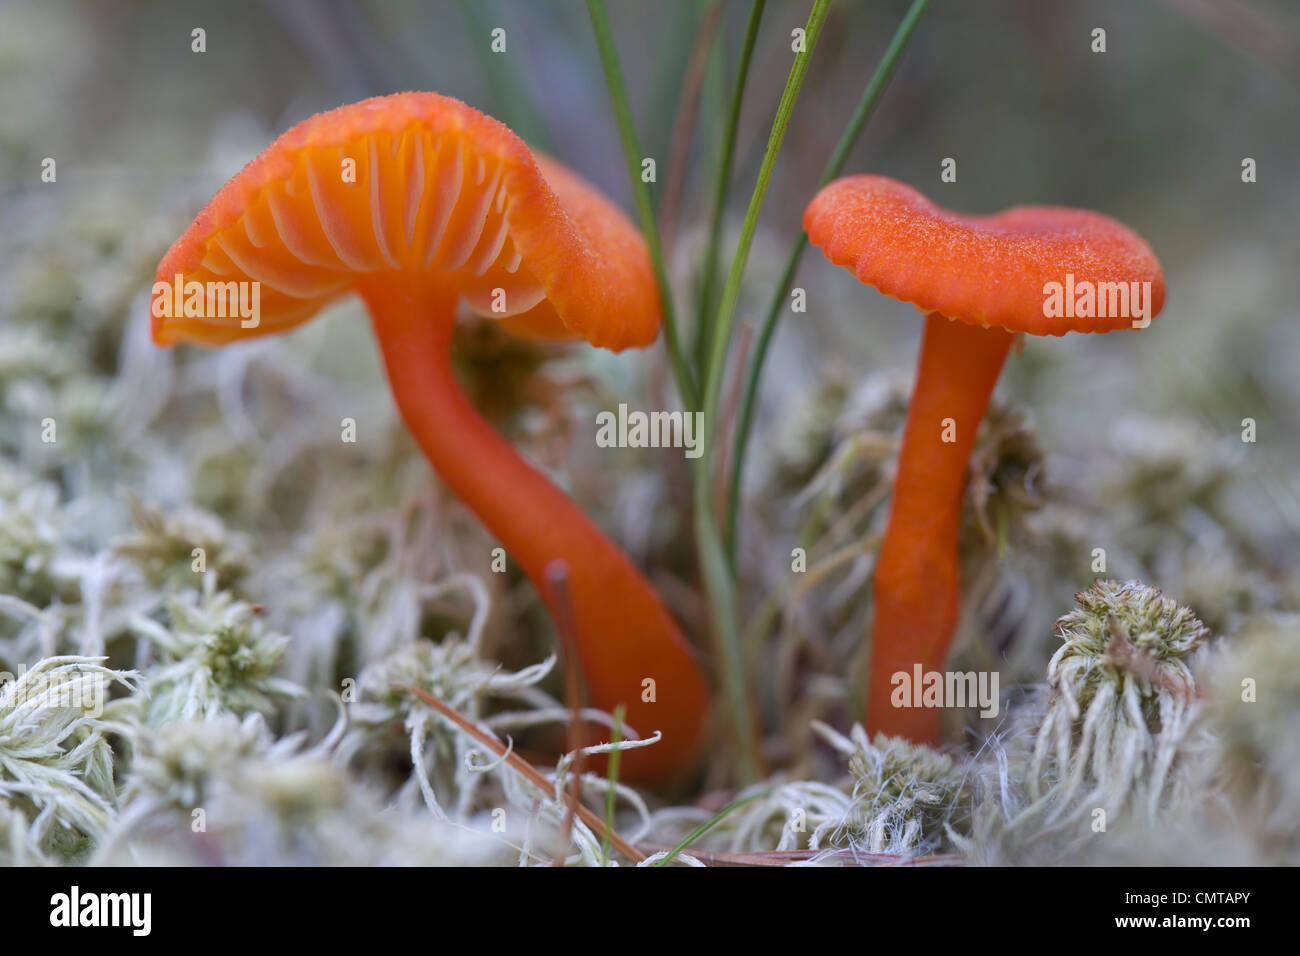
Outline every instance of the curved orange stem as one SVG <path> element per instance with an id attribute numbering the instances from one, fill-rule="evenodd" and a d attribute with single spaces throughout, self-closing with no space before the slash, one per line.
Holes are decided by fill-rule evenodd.
<path id="1" fill-rule="evenodd" d="M 657 730 L 664 734 L 662 743 L 623 754 L 622 775 L 635 779 L 661 778 L 685 767 L 697 755 L 708 713 L 709 691 L 697 662 L 662 601 L 623 553 L 609 541 L 574 502 L 527 462 L 479 415 L 456 381 L 449 354 L 458 297 L 454 289 L 423 276 L 400 283 L 390 276 L 360 290 L 369 309 L 395 399 L 406 425 L 437 473 L 504 546 L 538 590 L 556 620 L 560 611 L 545 571 L 557 559 L 568 564 L 566 603 L 571 607 L 574 641 L 592 705 L 612 713 L 620 704 L 627 709 L 626 722 L 644 738 Z"/>
<path id="2" fill-rule="evenodd" d="M 973 326 L 933 313 L 927 318 L 915 385 L 900 454 L 889 523 L 875 572 L 874 611 L 868 691 L 867 725 L 869 732 L 901 736 L 924 744 L 938 740 L 942 709 L 915 705 L 911 692 L 918 663 L 923 673 L 942 669 L 958 616 L 960 593 L 958 539 L 967 465 L 979 425 L 1015 335 L 1003 329 Z M 906 673 L 908 683 L 895 686 L 894 674 Z"/>

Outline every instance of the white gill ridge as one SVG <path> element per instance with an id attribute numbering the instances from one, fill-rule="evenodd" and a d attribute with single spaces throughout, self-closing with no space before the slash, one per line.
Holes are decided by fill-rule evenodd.
<path id="1" fill-rule="evenodd" d="M 412 130 L 385 143 L 373 136 L 356 156 L 342 148 L 305 151 L 291 176 L 264 187 L 235 224 L 215 235 L 201 266 L 215 276 L 237 278 L 239 273 L 293 299 L 314 300 L 335 294 L 348 283 L 350 273 L 404 268 L 413 263 L 442 271 L 481 276 L 496 267 L 508 274 L 517 274 L 522 260 L 509 235 L 504 162 L 470 154 L 463 137 L 453 135 L 436 142 L 426 130 Z M 341 195 L 332 180 L 344 159 L 357 159 L 357 180 L 367 183 L 361 196 Z M 368 219 L 369 230 L 357 228 Z"/>

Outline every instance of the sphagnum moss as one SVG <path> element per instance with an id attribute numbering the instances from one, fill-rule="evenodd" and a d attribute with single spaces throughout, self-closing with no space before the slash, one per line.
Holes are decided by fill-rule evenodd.
<path id="1" fill-rule="evenodd" d="M 864 731 L 856 736 L 857 748 L 848 765 L 854 782 L 852 810 L 844 825 L 852 848 L 874 853 L 917 854 L 952 848 L 949 832 L 966 830 L 972 793 L 961 761 L 923 745 L 881 735 L 868 742 Z"/>
<path id="2" fill-rule="evenodd" d="M 251 543 L 247 535 L 228 529 L 218 517 L 200 509 L 185 508 L 167 512 L 146 504 L 131 496 L 129 502 L 138 531 L 115 542 L 113 553 L 129 560 L 139 568 L 148 584 L 163 593 L 171 593 L 193 587 L 211 573 L 225 590 L 237 589 L 253 566 Z"/>
<path id="3" fill-rule="evenodd" d="M 1209 631 L 1190 609 L 1139 582 L 1099 581 L 1076 597 L 1077 607 L 1058 621 L 1056 630 L 1063 643 L 1048 664 L 1047 678 L 1052 696 L 1038 728 L 1028 777 L 1031 797 L 1049 796 L 1053 815 L 1081 813 L 1099 807 L 1110 813 L 1124 811 L 1156 813 L 1171 766 L 1196 712 L 1196 685 L 1188 659 L 1209 639 Z"/>
<path id="4" fill-rule="evenodd" d="M 122 797 L 123 810 L 97 852 L 96 864 L 144 863 L 179 865 L 418 865 L 503 863 L 512 854 L 511 846 L 484 826 L 450 825 L 408 808 L 385 807 L 381 796 L 347 773 L 329 754 L 337 734 L 308 749 L 299 733 L 275 739 L 259 714 L 240 719 L 223 714 L 205 719 L 137 728 L 133 771 Z"/>
<path id="5" fill-rule="evenodd" d="M 806 863 L 850 859 L 892 862 L 953 850 L 967 834 L 975 790 L 968 758 L 881 735 L 872 740 L 858 723 L 845 735 L 822 723 L 814 723 L 812 730 L 834 750 L 842 771 L 834 783 L 807 779 L 785 780 L 774 778 L 741 791 L 732 802 L 730 811 L 714 817 L 711 827 L 681 854 L 688 858 L 694 850 L 746 853 L 809 851 Z M 710 823 L 709 812 L 672 807 L 654 813 L 655 832 L 675 837 L 685 823 Z"/>
<path id="6" fill-rule="evenodd" d="M 1216 741 L 1217 764 L 1212 790 L 1230 793 L 1243 823 L 1258 842 L 1262 858 L 1295 864 L 1300 857 L 1300 739 L 1294 729 L 1300 722 L 1300 614 L 1277 614 L 1254 617 L 1207 667 L 1209 707 L 1208 720 Z"/>
<path id="7" fill-rule="evenodd" d="M 378 433 L 397 434 L 382 383 L 351 340 L 321 329 L 309 353 L 272 343 L 235 390 L 212 355 L 155 352 L 133 345 L 149 273 L 180 223 L 177 212 L 205 197 L 158 178 L 128 189 L 123 178 L 87 168 L 56 187 L 20 187 L 0 197 L 0 215 L 23 225 L 0 236 L 0 468 L 0 668 L 17 671 L 99 634 L 119 667 L 143 644 L 121 638 L 130 615 L 144 612 L 166 626 L 166 601 L 201 587 L 189 568 L 187 532 L 172 536 L 162 563 L 94 584 L 86 570 L 131 532 L 121 486 L 166 505 L 167 522 L 197 504 L 233 527 L 257 529 L 251 577 L 242 583 L 207 551 L 221 588 L 249 586 L 266 606 L 267 627 L 294 635 L 284 654 L 285 672 L 323 696 L 347 672 L 406 679 L 453 696 L 489 663 L 490 653 L 460 671 L 447 647 L 412 646 L 421 618 L 413 594 L 453 569 L 474 570 L 481 543 L 435 509 L 420 508 L 418 541 L 398 533 L 374 555 L 358 527 L 386 522 L 429 483 L 405 443 L 384 455 Z M 1228 817 L 1220 842 L 1246 862 L 1295 861 L 1295 622 L 1243 616 L 1287 605 L 1294 551 L 1265 501 L 1252 499 L 1251 472 L 1282 483 L 1295 455 L 1271 438 L 1287 433 L 1293 324 L 1267 321 L 1276 311 L 1257 306 L 1280 287 L 1253 248 L 1221 259 L 1227 240 L 1206 257 L 1189 297 L 1185 261 L 1179 287 L 1180 358 L 1152 363 L 1148 352 L 1098 365 L 1071 362 L 1096 388 L 1097 403 L 1079 402 L 1065 366 L 1019 361 L 1020 396 L 1031 395 L 1047 436 L 1078 415 L 1104 421 L 1136 397 L 1207 411 L 1208 428 L 1168 414 L 1133 427 L 1116 420 L 1096 450 L 1054 441 L 1053 477 L 1066 493 L 1037 514 L 1052 552 L 1010 530 L 1006 561 L 991 546 L 1001 529 L 995 507 L 982 525 L 967 500 L 967 560 L 1031 596 L 1013 666 L 1002 659 L 1003 686 L 1042 679 L 1053 620 L 1096 546 L 1105 544 L 1111 568 L 1162 585 L 1229 641 L 1193 669 L 1208 704 L 1197 725 L 1215 740 L 1202 795 Z M 241 737 L 241 722 L 219 706 L 212 718 L 168 726 L 176 740 L 153 739 L 162 729 L 139 724 L 140 760 L 127 747 L 111 756 L 116 777 L 132 786 L 129 809 L 176 787 L 177 803 L 128 833 L 124 814 L 110 806 L 110 827 L 127 837 L 102 858 L 129 862 L 426 862 L 421 834 L 436 824 L 401 760 L 327 767 L 321 752 L 291 755 L 311 704 L 271 697 L 272 724 L 294 744 L 280 751 L 264 727 L 255 746 L 220 747 Z M 844 724 L 843 654 L 861 639 L 872 550 L 870 525 L 888 501 L 841 524 L 863 548 L 848 572 L 801 596 L 779 687 L 799 690 L 799 704 L 766 719 L 789 743 L 768 750 L 808 779 L 763 781 L 755 789 L 771 793 L 740 808 L 699 843 L 712 849 L 832 846 L 856 778 L 844 774 L 850 753 L 808 746 L 807 720 L 817 715 Z M 875 430 L 885 438 L 807 497 L 789 505 L 828 454 L 863 435 L 829 435 L 843 397 L 828 395 L 789 436 L 796 447 L 778 493 L 753 496 L 758 521 L 744 520 L 741 598 L 770 591 L 744 567 L 763 555 L 776 582 L 789 573 L 788 555 L 761 520 L 788 510 L 796 524 L 826 501 L 831 520 L 849 513 L 892 464 L 897 424 Z M 0 124 L 16 143 L 55 114 L 61 82 L 20 82 L 51 59 L 31 52 L 85 48 L 90 36 L 70 21 L 24 15 L 14 89 L 37 91 L 0 109 Z M 9 794 L 0 798 L 0 862 L 58 862 L 87 845 L 77 830 L 38 840 L 50 819 Z M 979 736 L 947 758 L 1018 787 L 1026 778 L 1043 714 L 1015 727 L 1015 710 L 992 742 Z M 487 772 L 471 813 L 507 809 L 512 826 L 558 831 L 563 810 L 552 794 L 502 782 Z M 400 728 L 412 702 L 376 681 L 360 698 L 397 716 L 392 749 L 377 745 L 383 727 L 351 723 L 368 757 L 402 756 L 411 742 Z M 804 363 L 837 317 L 859 316 L 839 303 L 832 283 L 818 283 L 812 316 L 787 330 L 804 338 L 794 363 Z M 751 264 L 743 298 L 771 292 L 771 310 L 749 364 L 755 372 L 774 316 L 785 312 L 790 284 Z M 1063 860 L 1060 811 L 1055 833 L 1036 810 L 1011 835 L 1050 863 Z M 589 476 L 592 499 L 617 502 L 617 486 L 665 476 L 644 460 Z M 480 719 L 504 731 L 556 707 L 539 689 L 520 685 L 519 710 Z M 1186 817 L 1187 801 L 1175 795 L 1188 741 L 1183 738 L 1159 807 L 1162 833 Z M 306 582 L 310 564 L 289 545 L 306 541 L 325 555 L 331 572 L 320 593 Z M 1046 807 L 1066 789 L 1051 746 L 1036 790 Z M 433 738 L 451 734 L 439 724 L 425 747 L 430 775 L 439 780 L 460 750 L 441 751 Z M 1244 447 L 1219 416 L 1258 416 L 1261 445 Z M 493 625 L 513 640 L 540 637 L 528 618 L 498 612 Z M 241 398 L 254 441 L 245 445 L 215 384 Z M 655 813 L 656 824 L 709 818 L 714 809 L 686 804 Z M 360 446 L 340 446 L 331 425 L 346 414 L 363 423 Z M 1120 826 L 1090 842 L 1094 861 L 1115 861 Z M 30 421 L 51 414 L 59 421 L 59 444 L 43 446 Z M 982 807 L 1011 819 L 1026 805 L 997 791 Z M 518 841 L 537 850 L 508 857 L 547 862 L 558 837 Z M 1215 859 L 1200 839 L 1177 847 L 1172 861 Z M 176 662 L 156 647 L 139 664 L 151 674 Z M 1071 755 L 1085 734 L 1088 708 L 1069 722 Z M 191 832 L 196 800 L 210 811 L 207 834 Z M 1134 772 L 1134 793 L 1159 769 L 1148 758 Z M 438 796 L 454 813 L 463 797 L 452 780 Z M 1060 690 L 1038 684 L 1043 700 L 1069 709 Z M 387 785 L 391 792 L 369 800 L 358 780 Z M 875 362 L 888 344 L 857 335 Z M 990 633 L 981 615 L 971 615 L 972 637 Z M 1101 663 L 1092 670 L 1122 678 L 1126 668 Z M 793 827 L 793 810 L 806 810 L 806 834 Z M 785 400 L 801 386 L 792 375 L 779 394 Z M 203 788 L 187 795 L 184 783 L 202 773 Z M 685 577 L 680 558 L 657 565 Z M 758 378 L 750 374 L 743 407 L 748 409 Z M 644 510 L 666 528 L 658 503 Z M 83 779 L 102 782 L 102 761 Z M 574 461 L 557 469 L 572 480 Z"/>
<path id="8" fill-rule="evenodd" d="M 55 859 L 45 853 L 27 815 L 5 797 L 0 796 L 0 867 L 55 865 Z"/>
<path id="9" fill-rule="evenodd" d="M 9 674 L 0 686 L 0 804 L 7 808 L 10 846 L 34 853 L 49 853 L 66 858 L 80 856 L 108 825 L 115 809 L 114 755 L 108 737 L 125 729 L 122 724 L 105 716 L 105 705 L 114 683 L 132 688 L 138 675 L 104 667 L 102 658 L 95 659 L 67 656 L 42 659 L 15 677 Z M 14 835 L 14 811 L 24 817 L 29 828 L 24 839 Z"/>
<path id="10" fill-rule="evenodd" d="M 554 656 L 515 672 L 507 671 L 482 655 L 483 632 L 492 604 L 487 587 L 475 575 L 457 574 L 424 589 L 420 596 L 426 602 L 459 590 L 468 593 L 475 607 L 463 637 L 454 631 L 437 640 L 414 640 L 368 665 L 356 681 L 356 698 L 347 705 L 350 725 L 337 750 L 339 761 L 375 770 L 396 756 L 393 728 L 401 725 L 406 735 L 404 750 L 412 769 L 400 791 L 417 790 L 427 809 L 439 820 L 466 821 L 487 806 L 531 806 L 530 818 L 538 813 L 549 829 L 548 835 L 521 828 L 518 835 L 529 857 L 539 845 L 546 859 L 564 851 L 564 842 L 556 836 L 566 813 L 562 783 L 572 763 L 572 754 L 559 759 L 556 792 L 539 793 L 494 755 L 484 753 L 480 745 L 410 691 L 412 687 L 433 696 L 469 720 L 508 739 L 511 731 L 541 724 L 565 724 L 572 713 L 538 686 L 556 664 Z M 601 863 L 600 840 L 586 827 L 577 827 L 572 838 L 582 863 Z M 613 790 L 633 807 L 644 828 L 649 812 L 635 790 L 620 785 Z M 610 715 L 584 708 L 582 715 L 590 723 L 610 725 Z M 583 787 L 599 793 L 607 782 L 588 773 Z M 483 716 L 489 702 L 516 706 Z"/>
<path id="11" fill-rule="evenodd" d="M 369 760 L 388 750 L 394 724 L 404 727 L 412 769 L 410 781 L 417 785 L 427 807 L 439 818 L 447 818 L 444 804 L 454 804 L 454 814 L 462 817 L 472 810 L 483 775 L 472 768 L 469 753 L 477 750 L 472 741 L 440 719 L 436 712 L 408 691 L 412 686 L 432 695 L 470 719 L 475 721 L 489 696 L 541 704 L 552 713 L 550 719 L 564 719 L 568 712 L 536 686 L 554 665 L 554 657 L 518 672 L 507 672 L 481 655 L 481 641 L 491 602 L 487 588 L 476 576 L 461 574 L 426 589 L 421 597 L 428 600 L 457 589 L 468 592 L 475 607 L 464 637 L 452 632 L 436 642 L 423 639 L 411 641 L 368 665 L 356 681 L 356 700 L 348 706 L 353 724 L 339 750 L 345 761 L 366 755 Z"/>
<path id="12" fill-rule="evenodd" d="M 189 591 L 166 601 L 168 624 L 138 615 L 131 628 L 137 636 L 153 643 L 161 659 L 147 674 L 143 696 L 138 700 L 144 722 L 157 724 L 171 721 L 214 716 L 225 711 L 240 714 L 253 711 L 269 715 L 275 710 L 275 702 L 300 697 L 304 692 L 300 687 L 276 676 L 288 646 L 288 638 L 270 630 L 260 618 L 256 607 L 215 589 L 215 578 L 208 577 L 202 595 Z"/>
<path id="13" fill-rule="evenodd" d="M 68 517 L 60 501 L 59 490 L 54 484 L 36 481 L 16 470 L 2 469 L 0 473 L 0 594 L 18 599 L 42 609 L 54 602 L 75 600 L 78 593 L 79 553 L 68 545 Z"/>

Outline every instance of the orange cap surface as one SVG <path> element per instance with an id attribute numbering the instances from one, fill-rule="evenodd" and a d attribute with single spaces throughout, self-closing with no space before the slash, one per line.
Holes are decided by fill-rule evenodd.
<path id="1" fill-rule="evenodd" d="M 612 350 L 649 345 L 657 336 L 660 318 L 658 293 L 644 240 L 620 209 L 559 163 L 534 156 L 508 127 L 457 100 L 434 93 L 414 92 L 375 98 L 316 115 L 281 136 L 218 192 L 159 264 L 153 304 L 153 338 L 160 345 L 188 342 L 212 345 L 285 330 L 314 316 L 323 306 L 363 282 L 441 281 L 452 285 L 474 312 L 504 321 L 518 335 L 551 340 L 581 339 Z M 183 291 L 193 284 L 258 283 L 259 314 L 255 327 L 243 327 L 236 309 L 188 309 L 174 292 L 178 275 Z"/>
<path id="2" fill-rule="evenodd" d="M 827 258 L 885 294 L 953 319 L 1036 335 L 1062 335 L 1069 331 L 1102 332 L 1133 326 L 1137 308 L 1131 294 L 1143 295 L 1152 318 L 1164 308 L 1165 286 L 1160 265 L 1149 246 L 1136 233 L 1111 218 L 1088 211 L 1052 206 L 1020 206 L 989 216 L 971 216 L 948 211 L 905 184 L 874 174 L 837 179 L 821 190 L 805 211 L 803 223 L 811 242 L 822 249 Z M 1047 306 L 1053 283 L 1058 284 L 1061 297 Z M 1117 307 L 1121 295 L 1128 308 Z"/>

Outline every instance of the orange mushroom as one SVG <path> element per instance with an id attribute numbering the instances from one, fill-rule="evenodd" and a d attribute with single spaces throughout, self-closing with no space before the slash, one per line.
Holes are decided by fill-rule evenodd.
<path id="1" fill-rule="evenodd" d="M 910 695 L 918 676 L 942 669 L 959 611 L 958 535 L 967 461 L 997 378 L 1016 334 L 1061 335 L 1069 331 L 1104 332 L 1131 326 L 1143 327 L 1164 307 L 1165 287 L 1159 264 L 1146 242 L 1122 224 L 1094 212 L 1057 207 L 1021 206 L 990 216 L 966 216 L 942 209 L 908 186 L 884 177 L 868 175 L 842 178 L 826 186 L 806 209 L 803 222 L 811 242 L 834 264 L 850 268 L 861 281 L 928 314 L 913 394 L 899 459 L 888 526 L 876 568 L 867 709 L 868 730 L 933 743 L 939 735 L 941 711 Z"/>
<path id="2" fill-rule="evenodd" d="M 459 301 L 522 336 L 553 341 L 580 339 L 615 351 L 651 344 L 659 333 L 660 303 L 643 239 L 618 208 L 563 166 L 534 155 L 507 127 L 456 100 L 431 93 L 404 93 L 360 102 L 312 117 L 283 135 L 218 192 L 160 263 L 153 294 L 154 342 L 217 345 L 288 330 L 344 294 L 355 293 L 366 303 L 399 411 L 433 468 L 513 555 L 556 617 L 558 597 L 546 572 L 558 560 L 568 566 L 566 592 L 578 657 L 593 705 L 608 711 L 626 705 L 628 724 L 643 736 L 659 729 L 663 742 L 625 755 L 624 772 L 641 779 L 662 776 L 689 764 L 700 744 L 710 698 L 702 672 L 667 609 L 640 573 L 566 495 L 521 458 L 477 412 L 456 382 L 449 354 Z M 256 292 L 238 301 L 258 309 L 219 308 L 248 285 Z"/>

